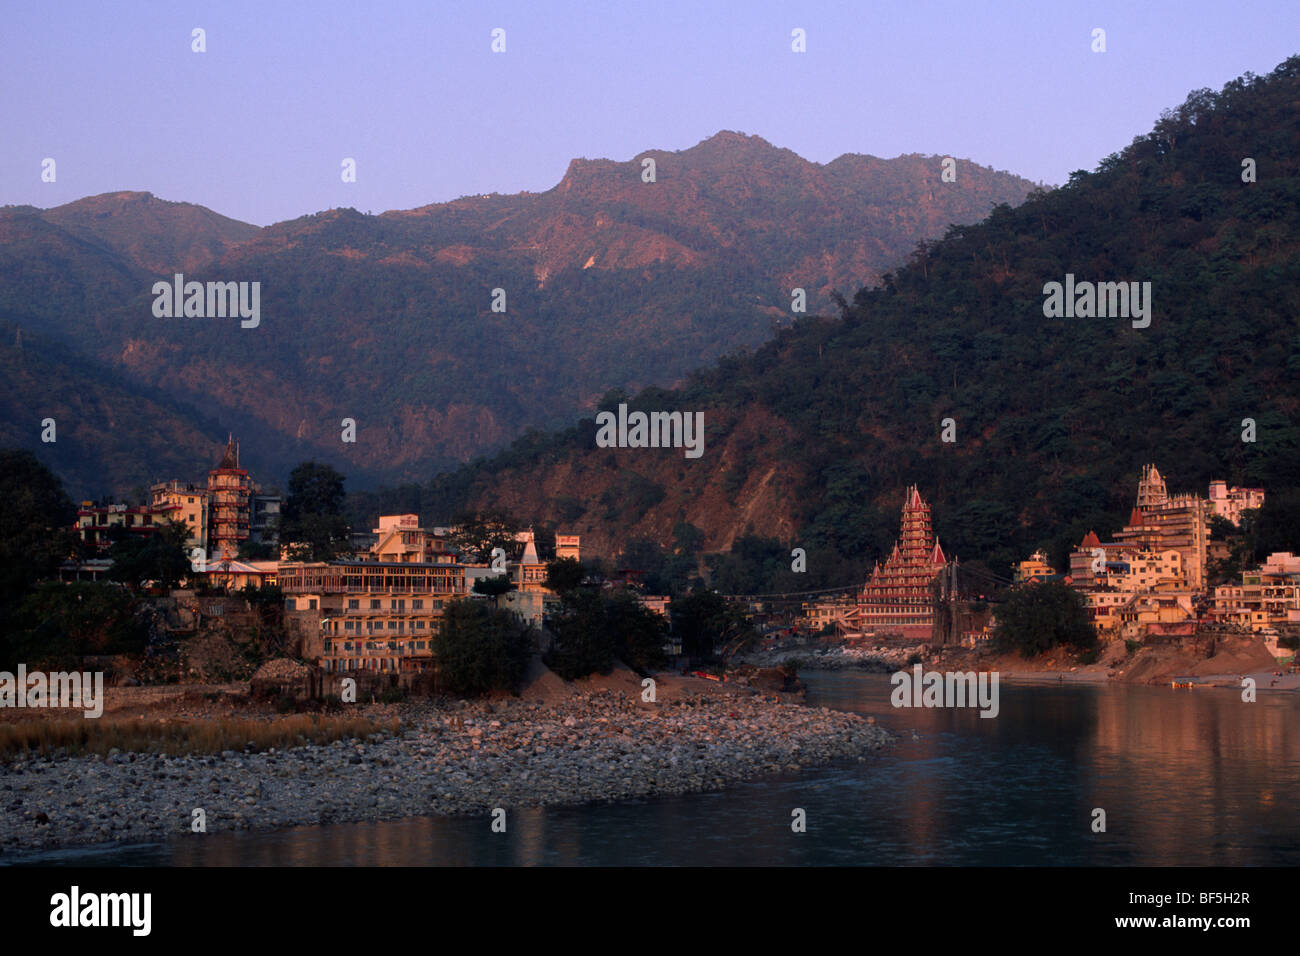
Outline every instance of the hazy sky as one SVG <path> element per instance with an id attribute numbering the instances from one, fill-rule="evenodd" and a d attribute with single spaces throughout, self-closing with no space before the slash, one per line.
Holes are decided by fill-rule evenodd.
<path id="1" fill-rule="evenodd" d="M 8 3 L 0 18 L 0 203 L 50 206 L 110 190 L 148 190 L 165 199 L 194 201 L 239 219 L 262 225 L 340 205 L 377 213 L 491 191 L 546 190 L 559 181 L 572 157 L 629 159 L 645 149 L 683 149 L 723 128 L 755 134 L 821 163 L 848 151 L 888 157 L 911 152 L 952 154 L 1053 184 L 1125 146 L 1194 88 L 1217 88 L 1243 72 L 1265 73 L 1300 49 L 1299 0 L 1070 2 L 993 0 L 804 3 L 610 0 L 604 3 L 450 2 L 96 2 Z M 342 183 L 339 164 L 347 156 L 357 160 L 357 183 Z M 50 156 L 57 162 L 57 182 L 41 183 L 41 161 Z M 206 53 L 190 51 L 194 27 L 206 30 Z M 1091 32 L 1105 28 L 1107 52 L 1091 52 Z M 806 30 L 807 53 L 791 52 L 794 28 Z M 491 52 L 491 31 L 505 29 L 506 53 Z"/>

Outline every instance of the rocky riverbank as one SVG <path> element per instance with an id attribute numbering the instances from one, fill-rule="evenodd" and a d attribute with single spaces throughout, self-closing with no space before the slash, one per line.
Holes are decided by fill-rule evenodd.
<path id="1" fill-rule="evenodd" d="M 779 666 L 790 660 L 795 661 L 799 669 L 836 671 L 849 669 L 880 673 L 893 673 L 922 659 L 924 646 L 859 648 L 836 646 L 806 646 L 770 650 L 748 654 L 737 658 L 737 661 L 761 667 Z"/>
<path id="2" fill-rule="evenodd" d="M 738 780 L 865 756 L 888 743 L 892 736 L 867 718 L 746 693 L 685 694 L 653 704 L 603 689 L 559 701 L 517 700 L 440 705 L 426 702 L 358 707 L 360 714 L 380 718 L 400 714 L 403 730 L 397 734 L 268 752 L 173 757 L 115 752 L 105 758 L 58 756 L 22 759 L 0 768 L 0 859 L 14 851 L 62 846 L 155 840 L 171 835 L 202 839 L 191 827 L 201 809 L 206 832 L 390 819 L 437 814 L 489 814 L 492 810 L 587 803 L 716 789 Z"/>

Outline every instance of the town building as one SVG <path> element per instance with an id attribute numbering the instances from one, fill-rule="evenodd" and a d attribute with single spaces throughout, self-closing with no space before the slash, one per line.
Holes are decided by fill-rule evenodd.
<path id="1" fill-rule="evenodd" d="M 1182 637 L 1191 636 L 1196 629 L 1197 615 L 1191 593 L 1171 594 L 1144 593 L 1133 595 L 1118 611 L 1120 636 L 1126 639 L 1143 639 L 1157 636 Z"/>
<path id="2" fill-rule="evenodd" d="M 809 602 L 802 602 L 800 613 L 796 620 L 796 625 L 818 633 L 829 626 L 842 633 L 850 631 L 856 623 L 857 603 L 857 594 L 832 596 Z"/>
<path id="3" fill-rule="evenodd" d="M 559 605 L 559 597 L 545 586 L 547 566 L 540 558 L 533 529 L 516 533 L 516 544 L 520 546 L 519 556 L 508 558 L 505 563 L 505 572 L 514 585 L 514 589 L 500 596 L 496 606 L 512 611 L 523 620 L 535 627 L 542 628 L 547 616 Z M 580 535 L 555 534 L 554 558 L 581 559 Z M 501 571 L 493 569 L 490 564 L 466 564 L 465 573 L 470 591 L 475 580 L 500 576 Z"/>
<path id="4" fill-rule="evenodd" d="M 1029 559 L 1019 562 L 1013 576 L 1014 583 L 1019 584 L 1050 579 L 1058 576 L 1056 571 L 1048 562 L 1045 553 L 1040 550 L 1033 553 Z"/>
<path id="5" fill-rule="evenodd" d="M 173 480 L 152 485 L 150 489 L 152 508 L 169 510 L 171 519 L 185 523 L 190 530 L 187 547 L 200 549 L 214 562 L 236 559 L 243 543 L 275 543 L 278 539 L 278 521 L 282 499 L 277 495 L 265 494 L 253 481 L 249 473 L 239 465 L 239 444 L 230 436 L 221 460 L 209 473 L 204 485 Z"/>
<path id="6" fill-rule="evenodd" d="M 1213 619 L 1247 628 L 1256 632 L 1278 628 L 1284 625 L 1300 625 L 1300 558 L 1288 552 L 1272 553 L 1260 568 L 1242 572 L 1241 582 L 1214 587 L 1213 607 L 1209 614 Z"/>
<path id="7" fill-rule="evenodd" d="M 433 640 L 438 632 L 447 602 L 469 594 L 465 568 L 447 547 L 442 529 L 422 529 L 415 515 L 381 516 L 374 547 L 357 559 L 322 562 L 280 562 L 278 579 L 286 600 L 286 623 L 302 640 L 302 656 L 315 660 L 326 672 L 339 673 L 362 670 L 401 673 L 428 671 L 433 666 Z"/>
<path id="8" fill-rule="evenodd" d="M 251 499 L 254 491 L 253 484 L 248 472 L 239 466 L 238 447 L 231 436 L 221 462 L 208 474 L 209 524 L 209 548 L 217 560 L 229 560 L 238 554 L 240 545 L 249 539 L 251 518 Z"/>
<path id="9" fill-rule="evenodd" d="M 242 561 L 235 559 L 210 563 L 202 573 L 206 584 L 212 588 L 230 591 L 241 590 L 247 587 L 260 588 L 278 584 L 279 562 L 272 560 Z"/>
<path id="10" fill-rule="evenodd" d="M 883 565 L 877 563 L 859 595 L 853 624 L 860 635 L 891 636 L 916 642 L 929 640 L 935 623 L 933 581 L 948 563 L 932 529 L 930 506 L 923 500 L 915 486 L 907 488 L 902 511 L 900 537 Z"/>
<path id="11" fill-rule="evenodd" d="M 1114 536 L 1121 547 L 1128 546 L 1137 550 L 1163 552 L 1172 548 L 1180 553 L 1187 586 L 1198 591 L 1206 586 L 1208 527 L 1209 507 L 1206 500 L 1190 494 L 1169 495 L 1163 478 L 1153 464 L 1143 469 L 1139 484 L 1137 503 L 1126 526 Z"/>
<path id="12" fill-rule="evenodd" d="M 147 505 L 141 506 L 83 501 L 78 508 L 76 530 L 82 542 L 101 551 L 107 550 L 116 538 L 152 534 L 169 521 L 170 513 L 166 510 Z"/>
<path id="13" fill-rule="evenodd" d="M 188 549 L 200 548 L 205 555 L 208 551 L 209 514 L 208 509 L 209 500 L 206 487 L 173 480 L 150 486 L 151 504 L 155 509 L 167 511 L 171 520 L 183 523 L 189 528 Z"/>
<path id="14" fill-rule="evenodd" d="M 1263 488 L 1231 487 L 1223 480 L 1214 480 L 1210 482 L 1207 500 L 1211 515 L 1221 516 L 1236 526 L 1240 526 L 1243 511 L 1257 509 L 1263 506 L 1265 493 Z"/>

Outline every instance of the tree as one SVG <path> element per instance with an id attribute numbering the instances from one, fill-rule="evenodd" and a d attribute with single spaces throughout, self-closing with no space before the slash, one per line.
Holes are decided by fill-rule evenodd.
<path id="1" fill-rule="evenodd" d="M 1255 511 L 1242 511 L 1242 523 L 1255 533 L 1251 541 L 1253 557 L 1261 561 L 1267 558 L 1268 554 L 1279 551 L 1300 552 L 1300 490 L 1290 489 L 1274 491 L 1270 489 L 1261 508 Z"/>
<path id="2" fill-rule="evenodd" d="M 592 590 L 577 590 L 566 596 L 561 609 L 552 619 L 550 627 L 554 635 L 553 643 L 545 658 L 547 665 L 564 679 L 571 680 L 595 673 L 609 673 L 614 665 L 615 643 L 609 628 L 603 599 L 599 592 Z"/>
<path id="3" fill-rule="evenodd" d="M 138 587 L 147 581 L 154 581 L 166 588 L 175 587 L 181 579 L 191 575 L 192 567 L 186 551 L 190 528 L 184 523 L 169 521 L 145 537 L 130 536 L 119 539 L 110 547 L 109 556 L 113 562 L 108 574 L 111 580 Z"/>
<path id="4" fill-rule="evenodd" d="M 439 689 L 461 695 L 480 695 L 496 690 L 516 691 L 523 680 L 533 649 L 533 631 L 513 614 L 472 601 L 459 599 L 448 603 L 438 632 L 433 641 Z"/>
<path id="5" fill-rule="evenodd" d="M 255 542 L 248 540 L 240 543 L 237 554 L 238 559 L 242 561 L 275 560 L 278 556 L 278 548 L 270 542 L 266 541 Z"/>
<path id="6" fill-rule="evenodd" d="M 508 553 L 515 542 L 516 529 L 513 520 L 500 511 L 470 512 L 457 515 L 454 529 L 448 536 L 448 544 L 458 550 L 467 562 L 488 563 L 495 548 L 500 548 Z"/>
<path id="7" fill-rule="evenodd" d="M 505 573 L 491 577 L 484 577 L 476 579 L 473 586 L 474 593 L 492 597 L 494 606 L 499 608 L 501 596 L 516 589 L 516 586 Z"/>
<path id="8" fill-rule="evenodd" d="M 289 555 L 294 561 L 326 561 L 334 559 L 348 544 L 348 527 L 342 513 L 345 497 L 344 476 L 329 465 L 309 461 L 299 464 L 290 474 L 287 495 L 281 515 L 281 539 L 290 545 Z"/>
<path id="9" fill-rule="evenodd" d="M 78 657 L 90 654 L 139 653 L 146 646 L 149 630 L 142 613 L 139 598 L 123 588 L 98 582 L 45 582 L 34 589 L 18 608 L 16 619 L 24 629 L 13 638 L 12 654 L 32 668 L 59 669 L 75 665 Z"/>
<path id="10" fill-rule="evenodd" d="M 0 451 L 0 500 L 5 504 L 0 510 L 0 609 L 8 607 L 35 582 L 54 573 L 63 559 L 75 550 L 74 534 L 71 529 L 76 512 L 57 478 L 29 452 L 12 450 Z"/>
<path id="11" fill-rule="evenodd" d="M 1097 636 L 1084 599 L 1079 592 L 1059 581 L 1042 581 L 1011 589 L 997 610 L 997 626 L 994 636 L 995 647 L 1002 652 L 1015 650 L 1025 657 L 1030 657 L 1059 646 L 1069 647 L 1083 653 L 1096 646 Z"/>
<path id="12" fill-rule="evenodd" d="M 673 602 L 671 611 L 674 631 L 681 639 L 683 651 L 692 657 L 705 660 L 726 659 L 757 638 L 758 634 L 742 608 L 714 591 L 700 588 Z"/>
<path id="13" fill-rule="evenodd" d="M 614 651 L 618 658 L 640 673 L 649 673 L 665 664 L 664 647 L 667 625 L 663 617 L 645 606 L 631 590 L 619 589 L 603 599 L 605 627 L 613 637 Z"/>
<path id="14" fill-rule="evenodd" d="M 581 562 L 574 558 L 562 558 L 550 562 L 547 567 L 547 573 L 544 585 L 547 589 L 563 598 L 581 586 L 586 576 L 586 572 Z"/>

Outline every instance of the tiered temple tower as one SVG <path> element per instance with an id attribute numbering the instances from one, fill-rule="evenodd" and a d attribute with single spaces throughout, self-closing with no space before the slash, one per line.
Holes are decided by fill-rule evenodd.
<path id="1" fill-rule="evenodd" d="M 909 641 L 930 640 L 934 622 L 932 583 L 947 562 L 942 550 L 933 534 L 930 507 L 921 497 L 917 488 L 911 485 L 907 490 L 902 511 L 900 538 L 883 566 L 877 562 L 858 599 L 858 624 L 863 633 L 896 634 Z"/>
<path id="2" fill-rule="evenodd" d="M 208 537 L 210 549 L 217 560 L 230 560 L 236 558 L 240 544 L 249 538 L 250 499 L 253 486 L 249 473 L 239 467 L 238 447 L 231 436 L 221 462 L 209 472 L 208 483 L 210 532 Z"/>

